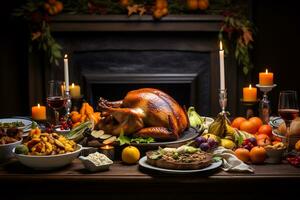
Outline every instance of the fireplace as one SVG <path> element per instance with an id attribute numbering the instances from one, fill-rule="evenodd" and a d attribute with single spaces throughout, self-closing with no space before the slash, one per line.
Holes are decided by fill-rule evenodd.
<path id="1" fill-rule="evenodd" d="M 218 32 L 222 18 L 218 16 L 168 16 L 159 22 L 155 22 L 146 16 L 142 18 L 127 18 L 123 16 L 93 16 L 77 17 L 63 16 L 54 20 L 52 25 L 55 32 L 55 37 L 62 45 L 70 58 L 70 76 L 71 82 L 77 82 L 81 84 L 86 99 L 96 105 L 99 96 L 112 100 L 122 99 L 128 91 L 143 87 L 151 87 L 160 89 L 168 93 L 182 105 L 188 106 L 193 105 L 204 115 L 215 115 L 219 110 L 218 99 L 219 77 L 218 52 Z M 63 67 L 50 66 L 45 73 L 46 81 L 55 78 L 63 79 Z M 227 83 L 230 101 L 229 109 L 235 114 L 236 101 L 235 84 Z M 230 82 L 237 81 L 234 64 L 229 71 Z"/>

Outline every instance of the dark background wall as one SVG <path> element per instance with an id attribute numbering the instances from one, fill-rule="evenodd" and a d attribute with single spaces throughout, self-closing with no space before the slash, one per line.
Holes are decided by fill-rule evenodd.
<path id="1" fill-rule="evenodd" d="M 27 51 L 27 39 L 26 34 L 28 33 L 24 31 L 24 27 L 21 23 L 13 22 L 11 14 L 12 10 L 20 4 L 21 0 L 16 0 L 14 1 L 8 1 L 5 5 L 0 13 L 1 27 L 0 36 L 1 40 L 0 49 L 0 116 L 20 115 L 24 115 L 28 114 L 29 109 L 28 102 L 28 80 Z"/>
<path id="2" fill-rule="evenodd" d="M 249 84 L 249 82 L 258 83 L 258 72 L 265 70 L 266 66 L 274 73 L 275 81 L 279 86 L 270 94 L 274 112 L 276 109 L 278 95 L 280 90 L 289 89 L 297 90 L 300 95 L 299 55 L 300 43 L 299 37 L 300 35 L 300 17 L 298 11 L 297 1 L 289 0 L 282 2 L 277 2 L 269 0 L 259 1 L 261 0 L 253 0 L 253 10 L 252 15 L 254 23 L 258 29 L 256 36 L 253 54 L 254 68 L 251 75 L 245 83 L 239 86 L 240 88 L 237 92 L 241 93 L 241 88 Z M 0 117 L 12 115 L 28 115 L 30 106 L 28 104 L 29 100 L 28 91 L 28 62 L 26 29 L 23 25 L 12 20 L 11 16 L 11 12 L 22 0 L 8 1 L 7 4 L 2 10 L 0 17 L 2 27 L 0 33 L 1 38 L 0 53 Z"/>
<path id="3" fill-rule="evenodd" d="M 253 0 L 253 20 L 258 29 L 255 39 L 256 40 L 253 53 L 254 69 L 252 75 L 253 82 L 258 83 L 258 73 L 265 70 L 266 66 L 272 71 L 274 72 L 275 82 L 278 86 L 271 92 L 270 97 L 272 103 L 273 111 L 276 112 L 277 102 L 279 91 L 289 89 L 298 91 L 298 98 L 300 98 L 300 61 L 299 63 L 300 55 L 300 38 L 299 40 L 300 32 L 300 22 L 299 7 L 296 1 L 289 0 L 282 2 L 283 1 L 262 0 Z"/>

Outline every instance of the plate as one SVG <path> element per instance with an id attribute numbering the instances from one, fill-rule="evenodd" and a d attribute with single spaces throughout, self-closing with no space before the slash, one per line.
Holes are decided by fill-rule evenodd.
<path id="1" fill-rule="evenodd" d="M 273 129 L 277 129 L 280 125 L 280 124 L 284 122 L 284 120 L 280 117 L 272 117 L 269 122 L 269 124 Z"/>
<path id="2" fill-rule="evenodd" d="M 32 121 L 27 119 L 21 118 L 2 118 L 1 120 L 0 118 L 0 122 L 3 123 L 21 122 L 25 125 L 22 127 L 18 127 L 21 129 L 23 129 L 23 136 L 29 135 L 28 134 L 28 133 L 31 129 Z"/>
<path id="3" fill-rule="evenodd" d="M 143 148 L 144 147 L 148 149 L 148 148 L 163 147 L 173 145 L 177 145 L 182 144 L 184 143 L 192 140 L 199 136 L 199 132 L 195 131 L 197 130 L 193 128 L 189 128 L 189 129 L 185 131 L 182 133 L 180 138 L 174 141 L 165 142 L 161 142 L 145 143 L 139 143 L 141 144 L 135 143 L 131 143 L 132 146 L 141 147 Z"/>
<path id="4" fill-rule="evenodd" d="M 205 168 L 194 170 L 178 170 L 166 169 L 157 167 L 150 165 L 146 162 L 147 158 L 147 156 L 143 156 L 139 161 L 139 165 L 145 168 L 161 172 L 165 173 L 174 174 L 187 174 L 194 173 L 207 172 L 218 168 L 222 165 L 222 161 L 220 160 L 216 162 L 214 162 L 209 166 Z"/>

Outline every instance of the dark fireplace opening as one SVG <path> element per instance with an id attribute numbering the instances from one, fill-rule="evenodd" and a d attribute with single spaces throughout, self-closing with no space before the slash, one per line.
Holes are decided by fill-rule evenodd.
<path id="1" fill-rule="evenodd" d="M 91 89 L 91 91 L 92 95 L 90 99 L 92 103 L 96 106 L 98 101 L 99 97 L 102 97 L 108 100 L 113 101 L 123 99 L 128 91 L 135 90 L 141 88 L 156 88 L 161 90 L 173 97 L 180 105 L 185 105 L 186 107 L 190 106 L 191 93 L 191 89 L 190 84 L 186 83 L 187 84 L 177 83 L 137 83 L 117 84 L 111 83 L 113 84 L 92 84 Z"/>
<path id="2" fill-rule="evenodd" d="M 118 100 L 124 98 L 127 92 L 131 90 L 146 87 L 158 88 L 167 93 L 181 104 L 187 106 L 194 105 L 204 115 L 210 115 L 210 90 L 211 86 L 210 73 L 211 68 L 210 63 L 210 54 L 206 52 L 175 50 L 139 50 L 125 49 L 121 50 L 82 51 L 73 53 L 74 63 L 74 70 L 70 72 L 79 80 L 83 82 L 85 95 L 95 106 L 100 96 L 110 100 Z"/>

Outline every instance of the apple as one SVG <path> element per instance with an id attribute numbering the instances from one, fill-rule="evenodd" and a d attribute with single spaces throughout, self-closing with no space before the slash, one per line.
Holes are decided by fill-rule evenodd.
<path id="1" fill-rule="evenodd" d="M 271 140 L 269 136 L 265 134 L 258 134 L 256 137 L 258 147 L 259 146 L 265 146 L 270 145 L 272 144 Z"/>

